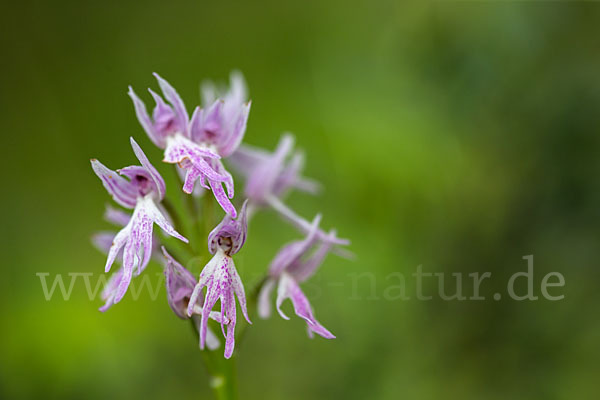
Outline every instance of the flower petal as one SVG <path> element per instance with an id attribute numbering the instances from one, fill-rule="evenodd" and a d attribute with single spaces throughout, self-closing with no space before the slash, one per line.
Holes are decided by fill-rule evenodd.
<path id="1" fill-rule="evenodd" d="M 235 302 L 234 297 L 232 293 L 226 298 L 226 312 L 230 319 L 230 322 L 227 326 L 227 333 L 225 345 L 224 356 L 227 360 L 231 357 L 233 353 L 235 345 L 235 338 L 236 312 Z M 234 291 L 230 289 L 231 293 L 232 292 Z"/>
<path id="2" fill-rule="evenodd" d="M 292 134 L 284 134 L 281 139 L 274 153 L 264 162 L 257 166 L 247 180 L 245 190 L 248 197 L 259 203 L 264 203 L 267 196 L 272 195 L 274 186 L 278 176 L 281 172 L 284 160 L 293 147 L 294 140 Z"/>
<path id="3" fill-rule="evenodd" d="M 213 180 L 209 179 L 208 181 L 212 190 L 216 200 L 226 213 L 230 215 L 234 218 L 237 216 L 237 212 L 235 208 L 229 199 L 224 190 L 221 181 Z"/>
<path id="4" fill-rule="evenodd" d="M 104 312 L 108 310 L 111 306 L 115 304 L 114 297 L 115 299 L 115 292 L 118 286 L 118 285 L 122 278 L 122 274 L 123 272 L 121 268 L 117 272 L 113 273 L 109 279 L 106 283 L 101 294 L 101 298 L 106 302 L 103 306 L 99 308 L 99 311 Z"/>
<path id="5" fill-rule="evenodd" d="M 143 151 L 133 138 L 134 137 L 130 137 L 131 145 L 136 156 L 141 164 L 151 177 L 155 184 L 158 192 L 158 196 L 159 200 L 163 200 L 165 193 L 165 183 L 162 177 L 153 165 L 152 165 Z"/>
<path id="6" fill-rule="evenodd" d="M 108 252 L 107 261 L 105 265 L 105 272 L 109 272 L 111 267 L 119 252 L 127 242 L 130 234 L 131 228 L 131 220 L 122 230 L 118 232 L 112 241 L 112 244 Z"/>
<path id="7" fill-rule="evenodd" d="M 318 225 L 322 216 L 319 214 L 314 218 L 307 236 L 302 240 L 298 241 L 294 241 L 282 247 L 273 260 L 270 265 L 269 272 L 271 276 L 279 276 L 284 270 L 290 266 L 306 253 L 308 250 L 315 242 L 318 230 Z"/>
<path id="8" fill-rule="evenodd" d="M 139 201 L 144 204 L 143 205 L 144 210 L 152 220 L 155 223 L 166 233 L 171 236 L 177 238 L 186 243 L 190 242 L 175 230 L 171 225 L 167 219 L 161 212 L 151 198 L 147 197 Z"/>
<path id="9" fill-rule="evenodd" d="M 155 78 L 156 78 L 163 93 L 168 102 L 173 106 L 178 124 L 181 128 L 185 130 L 183 134 L 187 136 L 188 134 L 187 129 L 189 118 L 187 111 L 183 102 L 181 98 L 176 91 L 166 80 L 161 77 L 156 73 L 154 73 Z"/>
<path id="10" fill-rule="evenodd" d="M 323 240 L 311 256 L 306 260 L 300 260 L 292 264 L 286 271 L 291 274 L 297 282 L 303 282 L 312 276 L 322 263 L 326 256 L 333 247 L 332 242 L 324 241 Z M 332 230 L 328 236 L 335 237 L 336 231 Z"/>
<path id="11" fill-rule="evenodd" d="M 224 143 L 219 147 L 220 153 L 223 157 L 227 157 L 236 151 L 243 139 L 246 130 L 248 118 L 251 106 L 251 101 L 250 101 L 243 105 L 234 121 L 234 124 L 231 126 L 229 135 Z"/>
<path id="12" fill-rule="evenodd" d="M 131 86 L 129 86 L 128 94 L 133 101 L 136 114 L 137 117 L 144 130 L 145 130 L 148 136 L 155 145 L 160 148 L 164 148 L 165 144 L 164 137 L 155 130 L 154 125 L 148 113 L 145 105 L 141 99 L 136 95 Z"/>
<path id="13" fill-rule="evenodd" d="M 302 318 L 306 321 L 308 327 L 312 332 L 316 333 L 325 338 L 332 339 L 336 337 L 319 323 L 314 316 L 309 302 L 294 279 L 287 274 L 283 274 L 280 279 L 278 289 L 277 304 L 277 308 L 281 316 L 289 320 L 283 313 L 280 308 L 283 301 L 288 298 L 292 301 L 296 315 Z"/>
<path id="14" fill-rule="evenodd" d="M 273 289 L 275 285 L 275 280 L 269 277 L 264 283 L 259 293 L 258 302 L 258 314 L 260 318 L 265 319 L 269 317 L 271 313 L 271 308 L 270 297 Z"/>
<path id="15" fill-rule="evenodd" d="M 97 176 L 101 179 L 103 185 L 116 202 L 126 208 L 134 208 L 136 204 L 137 192 L 135 186 L 125 179 L 117 174 L 116 172 L 109 169 L 96 159 L 92 159 L 91 162 L 92 167 Z"/>
<path id="16" fill-rule="evenodd" d="M 123 211 L 107 205 L 104 215 L 105 220 L 119 226 L 124 226 L 130 221 L 131 215 Z"/>
<path id="17" fill-rule="evenodd" d="M 234 292 L 238 299 L 239 304 L 245 319 L 248 323 L 253 324 L 250 320 L 248 315 L 244 287 L 240 277 L 236 269 L 234 264 L 233 259 L 230 259 L 229 271 L 231 278 L 231 286 Z"/>
<path id="18" fill-rule="evenodd" d="M 92 236 L 92 242 L 97 249 L 104 253 L 108 253 L 112 245 L 115 234 L 114 232 L 98 232 Z"/>
<path id="19" fill-rule="evenodd" d="M 163 246 L 162 251 L 167 261 L 165 269 L 167 299 L 171 308 L 179 318 L 185 319 L 189 317 L 186 314 L 190 299 L 197 282 L 193 275 L 170 255 Z"/>

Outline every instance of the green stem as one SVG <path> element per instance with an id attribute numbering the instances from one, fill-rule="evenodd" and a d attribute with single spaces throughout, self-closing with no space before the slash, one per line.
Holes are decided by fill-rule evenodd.
<path id="1" fill-rule="evenodd" d="M 234 400 L 238 398 L 237 387 L 237 378 L 235 357 L 233 356 L 229 359 L 223 358 L 223 348 L 222 346 L 214 350 L 205 349 L 201 351 L 206 368 L 209 375 L 209 385 L 213 391 L 214 395 L 217 400 Z M 199 335 L 196 324 L 190 319 L 194 331 L 197 337 Z"/>
<path id="2" fill-rule="evenodd" d="M 181 234 L 185 236 L 185 230 L 182 224 L 181 218 L 180 218 L 178 213 L 174 206 L 169 199 L 166 197 L 162 199 L 162 204 L 171 218 L 175 229 Z"/>

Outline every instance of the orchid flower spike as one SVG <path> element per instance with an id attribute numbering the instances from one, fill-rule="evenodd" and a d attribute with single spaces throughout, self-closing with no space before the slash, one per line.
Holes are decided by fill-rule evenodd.
<path id="1" fill-rule="evenodd" d="M 207 332 L 208 319 L 218 299 L 221 304 L 221 328 L 226 339 L 224 356 L 229 359 L 233 353 L 235 341 L 234 336 L 236 321 L 236 311 L 235 296 L 237 296 L 241 310 L 246 320 L 251 323 L 247 311 L 244 287 L 235 267 L 232 256 L 238 252 L 245 242 L 247 230 L 247 202 L 244 202 L 237 220 L 233 220 L 230 215 L 226 215 L 222 221 L 209 235 L 209 252 L 215 255 L 202 270 L 198 283 L 193 290 L 187 309 L 187 315 L 190 316 L 197 312 L 197 304 L 201 304 L 200 345 L 204 349 Z M 205 286 L 206 292 L 203 302 L 199 302 L 200 294 Z M 227 325 L 227 333 L 225 334 L 224 325 Z"/>
<path id="2" fill-rule="evenodd" d="M 177 164 L 186 171 L 184 180 L 183 191 L 190 194 L 194 191 L 195 181 L 199 180 L 201 187 L 212 190 L 216 199 L 226 213 L 235 218 L 237 213 L 230 200 L 234 195 L 234 186 L 233 179 L 220 161 L 221 157 L 227 157 L 237 148 L 243 137 L 246 127 L 250 104 L 239 100 L 246 95 L 245 86 L 240 76 L 232 79 L 232 90 L 221 100 L 217 100 L 207 109 L 196 108 L 190 120 L 184 103 L 174 88 L 158 74 L 154 74 L 166 100 L 151 90 L 149 90 L 156 103 L 151 119 L 143 102 L 130 87 L 129 94 L 133 101 L 138 120 L 154 144 L 164 150 L 164 162 Z M 223 188 L 224 183 L 227 193 Z"/>
<path id="3" fill-rule="evenodd" d="M 281 306 L 284 300 L 289 298 L 292 302 L 296 315 L 300 317 L 306 321 L 308 334 L 312 338 L 314 332 L 328 340 L 336 337 L 315 319 L 310 303 L 298 285 L 311 277 L 319 267 L 332 246 L 332 241 L 321 241 L 314 252 L 308 256 L 309 251 L 319 241 L 317 233 L 320 218 L 318 214 L 311 224 L 311 229 L 303 240 L 295 241 L 286 245 L 280 250 L 271 263 L 268 278 L 265 282 L 259 294 L 258 306 L 259 316 L 267 319 L 271 314 L 270 295 L 276 284 L 278 284 L 276 306 L 278 311 L 282 318 L 289 319 L 281 310 Z M 335 237 L 335 230 L 328 235 Z"/>
<path id="4" fill-rule="evenodd" d="M 113 263 L 119 254 L 122 258 L 122 272 L 115 274 L 107 285 L 106 290 L 107 305 L 103 306 L 103 311 L 123 298 L 130 284 L 134 271 L 139 275 L 146 267 L 152 254 L 153 244 L 153 224 L 155 223 L 166 233 L 187 243 L 187 239 L 178 233 L 172 226 L 159 207 L 165 193 L 165 184 L 163 179 L 148 159 L 137 143 L 131 138 L 131 145 L 136 156 L 140 162 L 142 166 L 129 166 L 116 171 L 111 170 L 95 159 L 91 160 L 92 168 L 114 200 L 125 208 L 133 209 L 133 213 L 124 226 L 114 237 L 108 252 L 105 272 L 109 272 Z M 124 223 L 126 218 L 122 215 L 118 215 L 119 223 Z"/>

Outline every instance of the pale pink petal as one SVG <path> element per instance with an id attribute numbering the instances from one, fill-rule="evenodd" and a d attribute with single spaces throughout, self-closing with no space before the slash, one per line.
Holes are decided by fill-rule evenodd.
<path id="1" fill-rule="evenodd" d="M 306 321 L 308 327 L 312 332 L 316 333 L 325 338 L 332 339 L 336 337 L 319 323 L 314 316 L 309 302 L 293 278 L 286 274 L 283 274 L 279 282 L 277 301 L 277 308 L 281 316 L 286 319 L 290 319 L 281 311 L 280 307 L 283 301 L 288 298 L 292 301 L 296 315 L 302 318 Z"/>
<path id="2" fill-rule="evenodd" d="M 131 215 L 121 210 L 115 208 L 107 204 L 104 216 L 105 220 L 119 226 L 124 226 L 130 221 Z"/>
<path id="3" fill-rule="evenodd" d="M 115 201 L 122 206 L 128 208 L 135 208 L 137 196 L 137 191 L 134 185 L 133 185 L 123 177 L 119 176 L 116 172 L 109 169 L 96 159 L 92 159 L 91 162 L 92 167 L 97 176 L 101 179 L 103 185 Z"/>
<path id="4" fill-rule="evenodd" d="M 186 313 L 190 298 L 197 282 L 193 275 L 169 254 L 163 246 L 162 251 L 167 261 L 165 268 L 167 299 L 171 308 L 179 318 L 186 319 L 187 317 Z"/>
<path id="5" fill-rule="evenodd" d="M 233 259 L 230 259 L 230 266 L 231 286 L 234 292 L 238 299 L 239 304 L 243 314 L 247 322 L 251 324 L 248 314 L 244 288 L 243 284 L 234 264 Z"/>
<path id="6" fill-rule="evenodd" d="M 113 273 L 107 282 L 101 294 L 101 298 L 106 302 L 103 306 L 99 308 L 99 311 L 104 312 L 108 310 L 111 306 L 115 304 L 115 300 L 114 302 L 117 287 L 122 278 L 123 269 L 119 269 L 117 272 Z"/>
<path id="7" fill-rule="evenodd" d="M 145 130 L 148 136 L 155 145 L 160 148 L 164 148 L 165 144 L 164 137 L 159 133 L 155 130 L 154 125 L 148 113 L 145 105 L 141 99 L 136 95 L 131 86 L 129 86 L 129 95 L 133 101 L 136 114 L 137 117 L 144 130 Z"/>
<path id="8" fill-rule="evenodd" d="M 115 232 L 98 232 L 92 236 L 92 242 L 97 249 L 104 253 L 108 253 L 112 245 L 115 236 Z"/>
<path id="9" fill-rule="evenodd" d="M 303 240 L 291 242 L 280 249 L 280 250 L 271 262 L 269 272 L 271 276 L 278 276 L 287 268 L 304 255 L 309 248 L 314 244 L 317 236 L 319 222 L 320 222 L 321 217 L 319 213 L 314 219 L 311 225 L 311 227 L 307 235 Z"/>
<path id="10" fill-rule="evenodd" d="M 307 260 L 299 260 L 287 268 L 287 272 L 291 274 L 297 282 L 302 282 L 311 277 L 322 263 L 326 256 L 332 248 L 334 246 L 329 242 L 321 242 L 312 255 Z M 335 230 L 332 230 L 329 235 L 335 238 Z"/>
<path id="11" fill-rule="evenodd" d="M 145 212 L 149 215 L 153 222 L 157 224 L 163 231 L 169 235 L 179 239 L 184 242 L 188 244 L 188 240 L 180 234 L 172 227 L 170 223 L 157 207 L 153 200 L 145 198 L 140 202 L 144 202 L 143 206 L 145 210 Z"/>
<path id="12" fill-rule="evenodd" d="M 259 317 L 265 319 L 270 317 L 271 311 L 271 302 L 270 298 L 271 294 L 276 282 L 273 278 L 268 278 L 264 283 L 259 293 L 258 302 L 258 313 Z"/>
<path id="13" fill-rule="evenodd" d="M 175 113 L 178 125 L 183 129 L 187 131 L 187 129 L 189 118 L 187 111 L 183 102 L 181 98 L 176 91 L 166 80 L 161 77 L 156 73 L 154 73 L 155 78 L 156 78 L 163 93 L 168 102 L 173 106 Z M 187 136 L 189 132 L 180 132 Z"/>
<path id="14" fill-rule="evenodd" d="M 149 161 L 147 157 L 143 151 L 133 138 L 134 137 L 130 137 L 130 142 L 136 156 L 145 170 L 150 174 L 158 192 L 158 196 L 159 200 L 163 200 L 165 193 L 165 183 L 163 179 L 159 173 L 153 165 Z"/>

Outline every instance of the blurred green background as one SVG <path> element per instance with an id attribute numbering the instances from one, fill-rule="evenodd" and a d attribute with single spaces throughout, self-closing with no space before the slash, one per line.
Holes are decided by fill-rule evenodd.
<path id="1" fill-rule="evenodd" d="M 129 297 L 105 314 L 99 313 L 100 299 L 89 301 L 82 280 L 76 282 L 69 302 L 58 296 L 46 302 L 36 273 L 94 272 L 95 283 L 106 258 L 92 247 L 88 238 L 96 230 L 110 228 L 101 218 L 109 198 L 88 163 L 95 156 L 113 169 L 135 162 L 127 137 L 134 136 L 154 162 L 161 157 L 139 126 L 126 91 L 130 83 L 139 92 L 156 85 L 150 73 L 157 71 L 176 86 L 189 108 L 199 102 L 199 83 L 205 79 L 226 80 L 230 70 L 241 69 L 247 78 L 253 103 L 245 142 L 273 149 L 282 131 L 295 132 L 298 145 L 308 153 L 305 174 L 322 182 L 326 190 L 317 198 L 294 192 L 288 203 L 308 218 L 323 211 L 323 228 L 336 227 L 341 236 L 351 238 L 357 258 L 353 263 L 331 255 L 317 276 L 304 286 L 320 321 L 339 338 L 335 340 L 307 339 L 301 320 L 257 319 L 237 349 L 240 390 L 244 399 L 398 399 L 598 399 L 600 394 L 599 244 L 600 200 L 600 3 L 507 2 L 266 1 L 191 2 L 135 1 L 5 2 L 0 26 L 2 92 L 0 110 L 4 148 L 2 159 L 3 275 L 0 284 L 0 398 L 120 399 L 209 398 L 210 391 L 199 351 L 187 324 L 177 319 L 168 307 L 163 287 L 157 301 Z M 385 291 L 398 282 L 389 276 L 399 271 L 409 278 L 419 264 L 427 272 L 492 272 L 492 279 L 481 285 L 486 301 L 416 301 L 413 280 L 406 281 L 408 300 L 390 300 Z M 239 258 L 240 272 L 249 288 L 284 242 L 299 236 L 267 211 L 253 220 L 249 239 Z M 562 301 L 492 301 L 491 294 L 505 291 L 508 276 L 527 267 L 522 256 L 534 254 L 536 295 L 546 272 L 562 272 L 567 284 L 550 292 L 565 295 Z M 159 164 L 174 202 L 180 198 L 170 165 Z M 151 263 L 147 271 L 154 281 L 160 265 Z M 437 290 L 433 279 L 424 288 L 430 294 Z"/>

